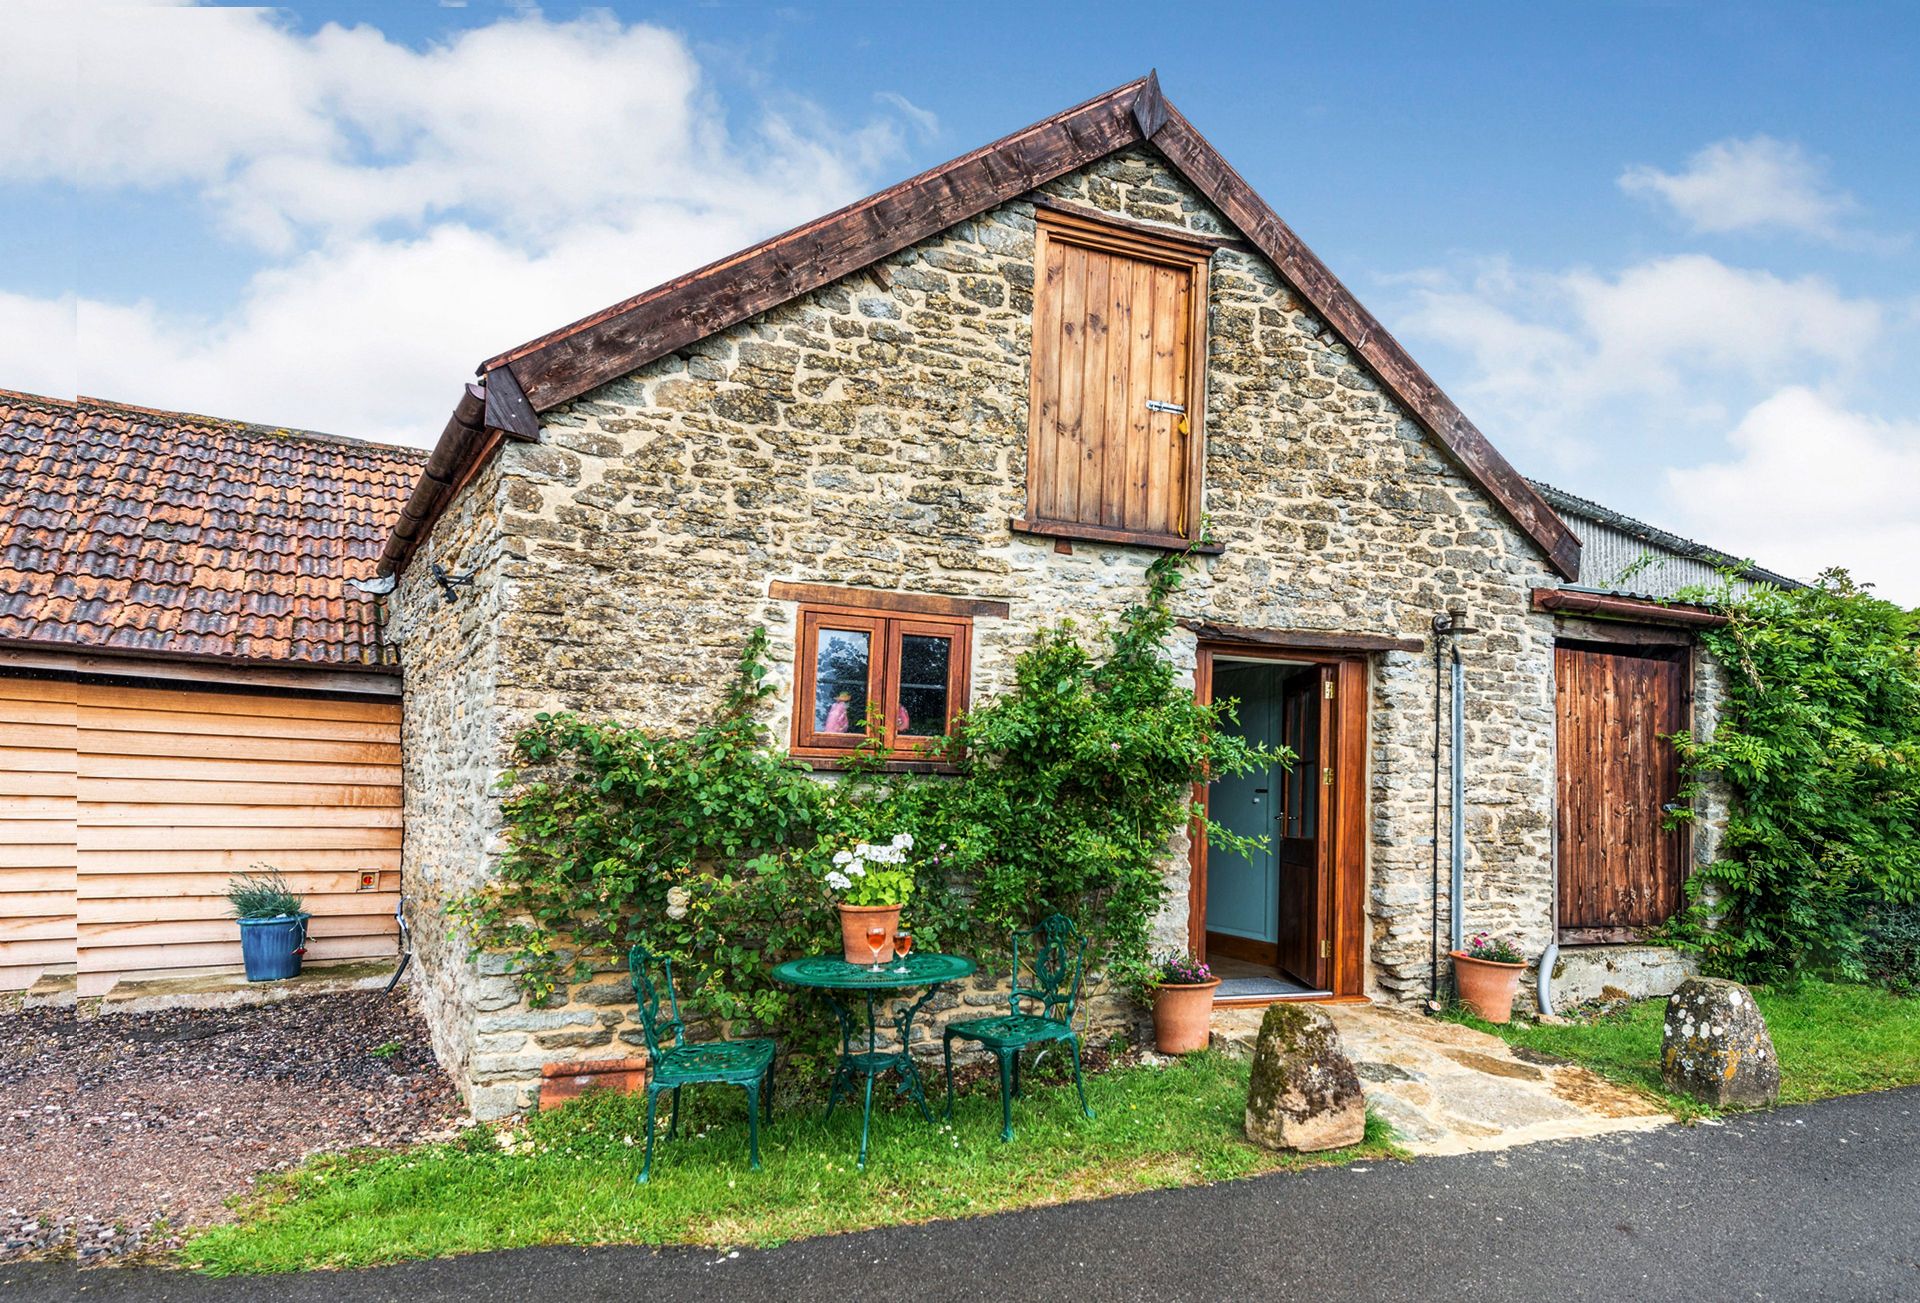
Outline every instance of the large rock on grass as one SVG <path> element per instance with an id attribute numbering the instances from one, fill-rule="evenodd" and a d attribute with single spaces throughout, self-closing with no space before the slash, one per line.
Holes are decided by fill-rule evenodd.
<path id="1" fill-rule="evenodd" d="M 1265 1013 L 1254 1048 L 1245 1121 L 1247 1138 L 1272 1149 L 1312 1152 L 1340 1148 L 1359 1143 L 1364 1138 L 1366 1119 L 1364 1095 L 1356 1070 L 1344 1052 L 1336 1028 L 1325 1013 L 1302 1003 L 1275 1003 Z"/>
<path id="2" fill-rule="evenodd" d="M 1716 1107 L 1763 1107 L 1777 1102 L 1780 1085 L 1780 1068 L 1767 1025 L 1748 989 L 1729 979 L 1689 978 L 1671 996 L 1666 1007 L 1661 1059 L 1663 1079 L 1668 1089 L 1697 1098 Z"/>

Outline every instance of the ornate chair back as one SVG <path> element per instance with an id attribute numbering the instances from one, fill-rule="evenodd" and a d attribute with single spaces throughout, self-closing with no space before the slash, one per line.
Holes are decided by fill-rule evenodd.
<path id="1" fill-rule="evenodd" d="M 1011 1013 L 1020 1015 L 1022 997 L 1040 1000 L 1045 1018 L 1071 1023 L 1080 991 L 1085 943 L 1070 918 L 1057 912 L 1041 920 L 1035 927 L 1012 933 L 1012 987 L 1009 999 Z M 1023 970 L 1023 948 L 1026 954 Z"/>
<path id="2" fill-rule="evenodd" d="M 629 951 L 629 970 L 650 1061 L 657 1062 L 664 1048 L 677 1048 L 683 1044 L 685 1025 L 680 1016 L 673 988 L 670 956 L 655 956 L 642 944 L 636 944 Z M 671 1042 L 663 1047 L 662 1033 L 671 1033 Z M 653 975 L 656 967 L 660 974 L 658 982 Z"/>

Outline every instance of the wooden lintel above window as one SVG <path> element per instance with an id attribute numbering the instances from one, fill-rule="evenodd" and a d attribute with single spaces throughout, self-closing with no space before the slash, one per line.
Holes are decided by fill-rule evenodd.
<path id="1" fill-rule="evenodd" d="M 1062 201 L 1037 192 L 1024 197 L 1038 209 L 1097 227 L 1117 228 L 1173 245 L 1189 245 L 1205 254 L 1220 248 L 1245 244 L 1238 236 L 1217 236 L 1174 227 L 1123 218 L 1103 211 Z"/>
<path id="2" fill-rule="evenodd" d="M 1382 635 L 1322 630 L 1252 628 L 1188 619 L 1178 621 L 1180 626 L 1197 633 L 1203 640 L 1313 651 L 1376 652 L 1391 651 L 1423 651 L 1427 645 L 1424 639 L 1392 635 Z"/>
<path id="3" fill-rule="evenodd" d="M 1225 550 L 1223 545 L 1211 542 L 1198 543 L 1179 534 L 1132 530 L 1077 522 L 1042 520 L 1014 517 L 1009 520 L 1009 527 L 1013 532 L 1053 538 L 1060 538 L 1138 546 L 1170 551 L 1192 550 L 1202 555 L 1219 555 Z"/>
<path id="4" fill-rule="evenodd" d="M 1683 604 L 1668 604 L 1648 599 L 1567 589 L 1537 588 L 1531 591 L 1534 610 L 1580 615 L 1650 624 L 1660 624 L 1696 628 L 1720 627 L 1728 623 L 1728 616 L 1703 607 Z"/>
<path id="5" fill-rule="evenodd" d="M 986 599 L 968 599 L 942 595 L 894 592 L 823 584 L 773 580 L 769 587 L 769 597 L 779 600 L 863 610 L 872 610 L 962 618 L 1006 618 L 1010 613 L 1010 604 L 1005 601 Z"/>

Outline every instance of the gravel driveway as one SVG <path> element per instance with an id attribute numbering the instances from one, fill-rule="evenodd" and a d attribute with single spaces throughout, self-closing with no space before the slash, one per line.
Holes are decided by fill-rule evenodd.
<path id="1" fill-rule="evenodd" d="M 76 1017 L 72 1010 L 0 1014 L 0 1259 L 70 1245 L 82 1261 L 175 1246 L 184 1228 L 225 1217 L 227 1199 L 249 1189 L 257 1172 L 293 1165 L 310 1153 L 362 1146 L 395 1146 L 452 1131 L 462 1116 L 458 1095 L 434 1062 L 424 1026 L 403 999 L 371 991 L 305 997 L 253 1008 Z"/>

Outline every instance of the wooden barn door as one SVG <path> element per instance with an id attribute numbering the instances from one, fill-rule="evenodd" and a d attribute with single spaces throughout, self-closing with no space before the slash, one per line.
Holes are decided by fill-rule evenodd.
<path id="1" fill-rule="evenodd" d="M 1635 648 L 1564 642 L 1556 648 L 1558 771 L 1559 929 L 1563 942 L 1627 941 L 1666 921 L 1680 906 L 1685 875 L 1687 838 L 1684 829 L 1666 830 L 1666 808 L 1677 799 L 1681 781 L 1675 749 L 1664 738 L 1688 727 L 1687 648 Z"/>

